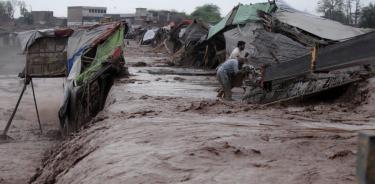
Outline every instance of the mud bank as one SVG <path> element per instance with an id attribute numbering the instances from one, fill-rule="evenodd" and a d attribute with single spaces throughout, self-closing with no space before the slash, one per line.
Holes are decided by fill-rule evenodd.
<path id="1" fill-rule="evenodd" d="M 357 149 L 357 132 L 364 129 L 375 129 L 372 104 L 373 97 L 369 96 L 368 103 L 354 109 L 341 104 L 317 104 L 306 106 L 292 106 L 260 107 L 237 102 L 229 103 L 216 100 L 216 84 L 213 76 L 195 76 L 163 75 L 142 71 L 146 70 L 157 71 L 160 66 L 160 60 L 166 59 L 163 54 L 154 55 L 148 48 L 129 47 L 128 51 L 127 62 L 131 64 L 143 60 L 148 66 L 141 68 L 131 68 L 130 71 L 133 76 L 129 79 L 121 79 L 116 82 L 110 93 L 105 110 L 98 115 L 86 129 L 54 150 L 33 179 L 32 183 L 57 183 L 61 184 L 80 183 L 227 183 L 268 183 L 297 184 L 304 183 L 333 184 L 340 183 L 344 184 L 355 183 L 355 164 Z M 375 83 L 371 80 L 368 87 Z M 240 96 L 241 90 L 235 93 Z M 195 70 L 185 69 L 193 73 Z"/>
<path id="2" fill-rule="evenodd" d="M 0 142 L 0 183 L 9 184 L 14 184 L 27 183 L 33 175 L 45 156 L 45 152 L 60 141 L 60 132 L 57 114 L 62 96 L 62 79 L 38 79 L 34 81 L 41 121 L 44 133 L 40 133 L 30 85 L 22 100 L 18 111 L 8 134 L 13 139 L 8 142 Z M 1 103 L 0 110 L 0 130 L 3 131 L 16 103 L 22 89 L 23 83 L 16 76 L 0 76 L 0 99 Z"/>

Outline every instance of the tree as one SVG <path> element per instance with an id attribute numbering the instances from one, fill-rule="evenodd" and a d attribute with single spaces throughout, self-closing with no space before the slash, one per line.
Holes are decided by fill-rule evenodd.
<path id="1" fill-rule="evenodd" d="M 20 11 L 21 16 L 25 17 L 25 14 L 26 16 L 29 12 L 26 7 L 26 3 L 23 1 L 19 1 L 18 4 Z"/>
<path id="2" fill-rule="evenodd" d="M 216 23 L 220 21 L 221 19 L 220 9 L 217 5 L 211 4 L 207 4 L 202 6 L 197 7 L 193 13 L 191 15 L 192 18 L 195 18 L 200 19 L 209 23 Z"/>
<path id="3" fill-rule="evenodd" d="M 33 18 L 31 13 L 27 8 L 27 6 L 25 2 L 23 1 L 19 1 L 17 5 L 18 7 L 19 5 L 19 9 L 21 16 L 19 19 L 20 22 L 28 24 L 32 24 L 33 22 Z"/>
<path id="4" fill-rule="evenodd" d="M 359 0 L 353 0 L 354 2 L 354 6 L 355 10 L 354 15 L 354 24 L 357 25 L 358 25 L 358 23 L 361 11 L 361 1 Z"/>
<path id="5" fill-rule="evenodd" d="M 6 22 L 7 22 L 13 19 L 14 17 L 14 11 L 15 11 L 14 7 L 11 2 L 12 1 L 0 1 L 0 17 L 1 21 Z"/>
<path id="6" fill-rule="evenodd" d="M 352 18 L 352 6 L 353 0 L 345 0 L 344 9 L 345 9 L 346 17 L 346 24 L 351 25 L 353 21 Z"/>
<path id="7" fill-rule="evenodd" d="M 338 21 L 342 23 L 346 23 L 347 22 L 347 18 L 344 12 L 344 4 L 345 6 L 344 0 L 320 0 L 318 3 L 318 7 L 317 11 L 324 14 L 324 17 L 333 20 Z"/>
<path id="8" fill-rule="evenodd" d="M 14 2 L 8 1 L 6 1 L 6 10 L 7 14 L 10 19 L 14 19 L 15 7 L 13 3 Z"/>
<path id="9" fill-rule="evenodd" d="M 363 8 L 361 13 L 362 15 L 360 19 L 360 26 L 363 27 L 371 28 L 375 28 L 375 4 L 371 3 L 370 2 L 369 6 Z"/>

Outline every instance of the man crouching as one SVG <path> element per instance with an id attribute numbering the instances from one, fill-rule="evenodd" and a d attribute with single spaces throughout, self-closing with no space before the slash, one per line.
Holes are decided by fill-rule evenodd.
<path id="1" fill-rule="evenodd" d="M 222 89 L 219 93 L 218 97 L 222 97 L 223 93 L 224 95 L 224 99 L 226 100 L 233 101 L 232 96 L 232 91 L 231 91 L 234 86 L 234 84 L 233 84 L 235 76 L 239 73 L 247 59 L 243 58 L 239 58 L 237 59 L 230 59 L 226 61 L 221 65 L 218 67 L 217 72 L 217 76 L 218 80 L 222 87 Z"/>

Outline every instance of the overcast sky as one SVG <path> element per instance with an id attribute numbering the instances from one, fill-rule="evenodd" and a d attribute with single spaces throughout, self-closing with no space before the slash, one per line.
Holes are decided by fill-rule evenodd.
<path id="1" fill-rule="evenodd" d="M 239 3 L 247 4 L 252 3 L 263 2 L 267 2 L 267 0 L 48 0 L 24 0 L 27 4 L 31 6 L 33 11 L 44 10 L 51 10 L 55 12 L 55 16 L 62 17 L 67 17 L 67 6 L 103 6 L 108 8 L 108 13 L 134 13 L 136 7 L 142 7 L 150 9 L 160 9 L 173 10 L 183 11 L 187 13 L 194 11 L 195 7 L 200 6 L 204 4 L 211 3 L 218 5 L 221 9 L 222 16 L 228 13 L 233 7 Z M 288 2 L 291 6 L 302 11 L 306 11 L 310 13 L 316 14 L 316 7 L 318 0 L 283 0 Z M 365 3 L 367 3 L 370 1 L 375 1 L 375 0 L 361 0 Z"/>

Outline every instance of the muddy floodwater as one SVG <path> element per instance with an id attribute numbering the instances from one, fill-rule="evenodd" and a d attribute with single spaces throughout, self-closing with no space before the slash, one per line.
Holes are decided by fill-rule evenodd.
<path id="1" fill-rule="evenodd" d="M 89 184 L 102 183 L 247 183 L 255 184 L 262 183 L 299 184 L 303 183 L 326 184 L 351 184 L 356 182 L 355 173 L 358 130 L 374 129 L 374 97 L 367 93 L 366 103 L 354 106 L 339 102 L 304 104 L 264 107 L 243 103 L 238 100 L 234 102 L 224 102 L 216 98 L 217 82 L 211 71 L 168 67 L 166 54 L 154 51 L 150 48 L 133 45 L 126 48 L 126 59 L 131 74 L 130 78 L 122 78 L 117 80 L 110 93 L 105 110 L 98 115 L 87 128 L 79 134 L 55 147 L 34 177 L 32 183 L 55 183 L 64 184 L 85 183 Z M 371 79 L 368 83 L 364 83 L 362 87 L 370 91 L 374 89 L 375 80 Z M 240 99 L 243 91 L 236 88 L 235 93 L 236 99 Z"/>
<path id="2" fill-rule="evenodd" d="M 27 183 L 34 174 L 45 156 L 46 151 L 56 144 L 61 140 L 60 137 L 57 113 L 62 99 L 63 79 L 35 79 L 34 82 L 38 106 L 39 108 L 41 121 L 44 133 L 40 133 L 30 85 L 26 91 L 12 125 L 8 133 L 12 140 L 5 142 L 0 141 L 0 184 L 16 184 Z M 16 76 L 22 71 L 25 64 L 25 56 L 23 55 L 19 45 L 8 40 L 5 42 L 10 45 L 4 45 L 4 40 L 0 39 L 0 128 L 1 134 L 12 113 L 14 107 L 21 92 L 23 85 L 23 81 Z"/>

